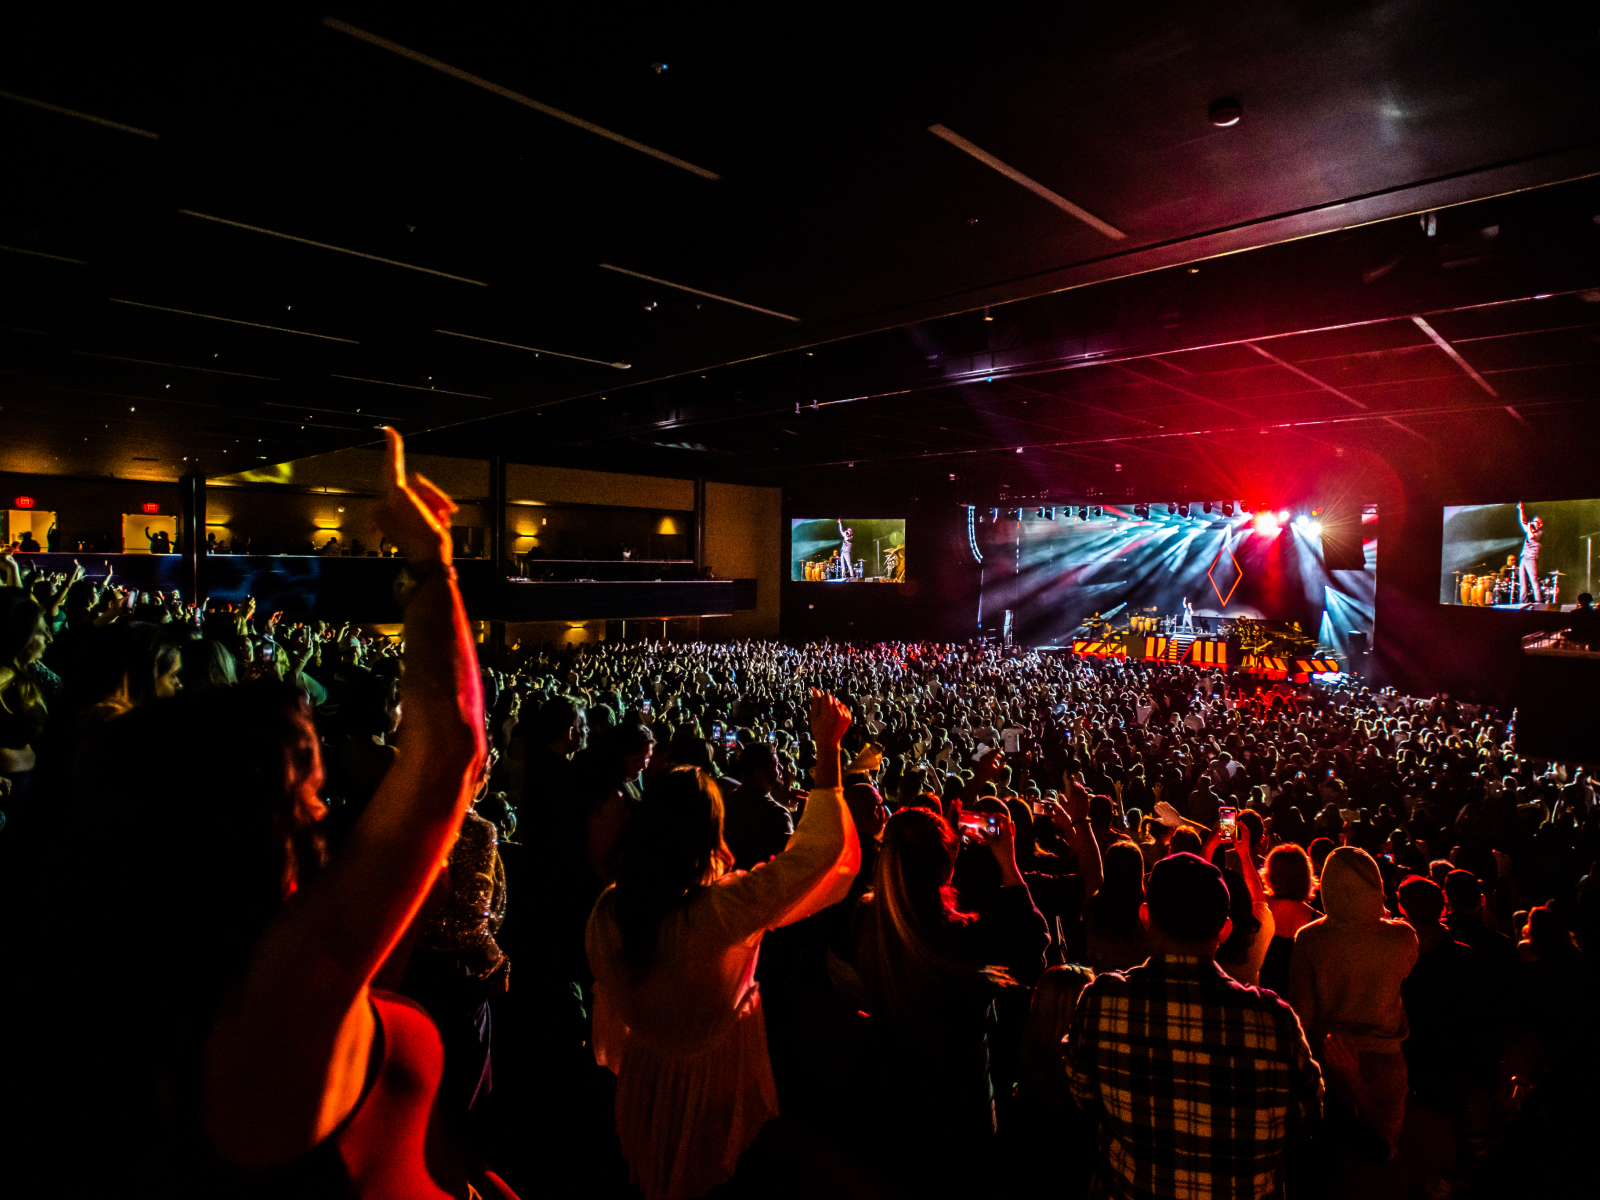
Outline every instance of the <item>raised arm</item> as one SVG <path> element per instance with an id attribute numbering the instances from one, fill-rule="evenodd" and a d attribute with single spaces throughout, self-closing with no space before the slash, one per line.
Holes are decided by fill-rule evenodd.
<path id="1" fill-rule="evenodd" d="M 211 1142 L 226 1159 L 243 1166 L 265 1166 L 293 1161 L 331 1134 L 355 1106 L 361 1093 L 375 1027 L 368 992 L 370 980 L 419 909 L 457 834 L 484 755 L 481 693 L 474 644 L 450 563 L 449 498 L 423 478 L 405 473 L 401 437 L 391 429 L 383 528 L 406 549 L 411 584 L 402 596 L 406 631 L 407 743 L 337 855 L 314 881 L 288 900 L 259 943 L 241 983 L 230 993 L 214 1025 L 206 1049 L 202 1114 Z"/>
<path id="2" fill-rule="evenodd" d="M 717 913 L 736 941 L 799 920 L 844 899 L 860 867 L 859 839 L 841 788 L 840 744 L 851 720 L 848 709 L 834 697 L 811 690 L 811 725 L 819 756 L 813 771 L 813 785 L 802 817 L 786 849 L 764 865 L 718 885 L 713 892 Z"/>
<path id="3" fill-rule="evenodd" d="M 1519 524 L 1525 535 L 1530 532 L 1530 526 L 1525 514 L 1523 502 L 1519 501 L 1517 507 Z"/>

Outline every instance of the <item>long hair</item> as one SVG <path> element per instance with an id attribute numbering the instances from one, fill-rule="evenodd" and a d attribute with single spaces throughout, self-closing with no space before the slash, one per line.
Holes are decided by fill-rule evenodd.
<path id="1" fill-rule="evenodd" d="M 0 698 L 0 705 L 8 712 L 19 717 L 30 732 L 30 741 L 36 740 L 43 729 L 48 715 L 43 694 L 27 669 L 29 665 L 21 662 L 21 657 L 33 635 L 43 608 L 34 598 L 22 589 L 0 588 L 0 666 L 16 672 Z"/>
<path id="2" fill-rule="evenodd" d="M 49 890 L 53 909 L 28 923 L 40 938 L 60 929 L 76 930 L 75 952 L 102 978 L 117 981 L 118 1000 L 110 1006 L 93 987 L 82 997 L 51 995 L 79 1032 L 61 1052 L 70 1065 L 53 1070 L 95 1085 L 72 1093 L 86 1120 L 105 1130 L 107 1167 L 116 1172 L 158 1155 L 179 1127 L 196 1120 L 205 1040 L 229 987 L 242 976 L 264 931 L 292 894 L 315 878 L 322 864 L 317 740 L 304 701 L 293 687 L 253 684 L 151 701 L 96 727 L 73 776 L 73 795 L 66 803 L 83 832 L 71 888 Z"/>
<path id="3" fill-rule="evenodd" d="M 975 915 L 960 911 L 951 882 L 958 842 L 945 818 L 926 808 L 908 807 L 893 814 L 885 824 L 875 869 L 872 899 L 861 937 L 860 964 L 863 981 L 875 1010 L 906 1026 L 929 1032 L 929 1006 L 944 982 L 963 976 L 977 977 L 979 968 L 950 956 L 943 947 L 945 929 L 975 920 Z"/>
<path id="4" fill-rule="evenodd" d="M 1143 940 L 1145 933 L 1139 918 L 1139 909 L 1145 898 L 1143 855 L 1137 845 L 1119 840 L 1107 847 L 1103 856 L 1103 884 L 1086 906 L 1086 920 L 1100 936 L 1123 942 L 1137 943 Z"/>
<path id="5" fill-rule="evenodd" d="M 621 935 L 623 962 L 638 975 L 647 971 L 654 962 L 662 921 L 697 897 L 701 891 L 731 868 L 733 859 L 723 840 L 723 802 L 716 782 L 700 768 L 681 766 L 665 771 L 651 780 L 629 826 L 616 866 L 612 913 Z"/>

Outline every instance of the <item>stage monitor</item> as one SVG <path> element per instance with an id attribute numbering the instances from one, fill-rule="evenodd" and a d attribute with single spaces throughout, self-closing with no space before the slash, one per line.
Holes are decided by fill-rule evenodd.
<path id="1" fill-rule="evenodd" d="M 1444 507 L 1440 583 L 1440 603 L 1514 610 L 1556 611 L 1573 609 L 1581 593 L 1592 593 L 1595 543 L 1600 536 L 1600 499 L 1584 499 Z"/>
<path id="2" fill-rule="evenodd" d="M 906 581 L 906 523 L 904 519 L 872 519 L 831 517 L 791 520 L 791 579 L 800 582 L 835 583 L 897 583 Z"/>

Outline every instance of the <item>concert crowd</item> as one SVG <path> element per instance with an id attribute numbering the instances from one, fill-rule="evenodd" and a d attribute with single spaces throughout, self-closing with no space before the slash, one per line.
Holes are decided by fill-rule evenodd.
<path id="1" fill-rule="evenodd" d="M 1586 773 L 1517 756 L 1507 713 L 1336 680 L 1293 684 L 1183 666 L 950 644 L 611 643 L 519 648 L 505 670 L 480 668 L 438 533 L 440 496 L 415 479 L 391 491 L 389 528 L 409 558 L 404 641 L 227 606 L 197 608 L 79 578 L 12 578 L 0 594 L 0 860 L 6 896 L 9 1172 L 46 1171 L 65 1195 L 531 1195 L 554 1186 L 591 1196 L 984 1196 L 1040 1186 L 1065 1196 L 1520 1196 L 1561 1187 L 1592 1126 L 1600 949 L 1600 810 Z"/>

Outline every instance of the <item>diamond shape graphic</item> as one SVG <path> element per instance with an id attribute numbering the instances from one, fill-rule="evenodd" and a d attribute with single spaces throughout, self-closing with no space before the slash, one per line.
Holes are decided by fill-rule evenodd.
<path id="1" fill-rule="evenodd" d="M 1206 574 L 1219 600 L 1221 607 L 1225 609 L 1242 578 L 1242 568 L 1233 552 L 1225 546 L 1219 549 L 1216 557 L 1208 568 Z M 1225 552 L 1231 561 L 1233 572 L 1233 580 L 1225 597 L 1221 591 L 1214 573 Z M 1225 578 L 1227 573 L 1223 572 Z"/>

